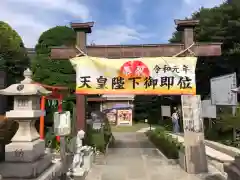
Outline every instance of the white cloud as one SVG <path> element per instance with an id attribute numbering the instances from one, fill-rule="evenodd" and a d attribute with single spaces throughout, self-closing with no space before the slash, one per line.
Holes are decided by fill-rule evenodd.
<path id="1" fill-rule="evenodd" d="M 71 20 L 76 19 L 82 20 L 84 22 L 92 20 L 91 14 L 88 6 L 84 5 L 84 0 L 0 0 L 0 20 L 8 23 L 19 33 L 23 40 L 26 47 L 34 47 L 41 33 L 54 26 L 62 24 L 68 25 Z M 137 11 L 141 8 L 143 0 L 121 0 L 122 5 L 122 9 L 124 13 L 125 25 L 111 25 L 101 28 L 95 28 L 90 36 L 90 42 L 93 41 L 97 44 L 119 44 L 128 43 L 132 41 L 136 41 L 139 42 L 152 36 L 144 32 L 150 31 L 142 24 L 136 24 L 134 21 Z M 177 16 L 172 18 L 183 18 L 190 15 L 202 6 L 207 7 L 212 7 L 221 3 L 224 0 L 182 0 L 186 4 L 176 14 Z M 171 26 L 169 33 L 173 32 L 175 26 Z M 45 17 L 47 13 L 50 16 Z"/>
<path id="2" fill-rule="evenodd" d="M 124 10 L 125 16 L 126 24 L 130 25 L 134 25 L 134 16 L 139 6 L 144 1 L 142 0 L 122 0 L 123 12 Z"/>
<path id="3" fill-rule="evenodd" d="M 135 16 L 137 12 L 139 7 L 141 7 L 142 3 L 145 0 L 121 0 L 122 6 L 122 8 L 125 25 L 112 25 L 101 29 L 97 29 L 93 31 L 93 32 L 90 36 L 90 42 L 94 42 L 96 44 L 101 44 L 105 45 L 110 44 L 110 45 L 123 44 L 129 43 L 131 41 L 140 41 L 151 36 L 151 34 L 145 33 L 146 28 L 142 25 L 141 24 L 137 24 L 134 22 Z"/>
<path id="4" fill-rule="evenodd" d="M 90 14 L 88 8 L 84 5 L 79 3 L 75 0 L 68 1 L 66 0 L 11 0 L 5 1 L 1 0 L 0 3 L 0 20 L 6 22 L 17 31 L 22 38 L 26 47 L 34 47 L 41 33 L 54 26 L 61 24 L 67 24 L 64 19 L 60 19 L 60 21 L 56 22 L 52 22 L 51 17 L 42 20 L 40 15 L 35 13 L 34 9 L 31 9 L 31 13 L 29 10 L 30 6 L 34 8 L 37 11 L 44 15 L 45 11 L 54 14 L 58 12 L 67 14 L 73 17 L 78 18 L 84 21 L 91 20 Z M 13 9 L 17 7 L 17 9 Z"/>
<path id="5" fill-rule="evenodd" d="M 199 8 L 203 7 L 207 8 L 211 8 L 215 6 L 217 6 L 221 4 L 227 0 L 183 0 L 183 1 L 185 4 L 182 9 L 181 12 L 182 14 L 186 14 L 186 16 L 190 16 L 193 12 L 197 11 Z"/>
<path id="6" fill-rule="evenodd" d="M 38 12 L 43 13 L 48 12 L 54 16 L 58 13 L 63 14 L 61 13 L 67 14 L 74 18 L 80 18 L 83 22 L 91 20 L 90 13 L 88 7 L 83 4 L 77 3 L 80 1 L 74 0 L 13 0 L 6 1 L 0 1 L 0 19 L 8 23 L 19 33 L 23 40 L 26 47 L 34 47 L 41 33 L 46 30 L 50 28 L 59 24 L 68 24 L 71 20 L 61 19 L 57 22 L 53 22 L 51 17 L 48 19 L 39 17 L 39 14 L 35 13 Z M 100 29 L 94 29 L 93 33 L 90 36 L 90 42 L 93 41 L 97 44 L 119 44 L 126 43 L 133 40 L 137 41 L 147 37 L 148 35 L 137 31 L 136 28 L 131 28 L 130 26 L 118 25 L 109 25 L 111 26 Z M 130 14 L 126 14 L 126 18 L 128 18 L 130 24 L 131 23 L 134 10 L 134 5 L 138 4 L 142 2 L 142 0 L 128 0 L 130 1 L 122 0 L 125 1 L 126 8 L 125 10 Z M 32 12 L 26 11 L 28 7 L 35 8 Z M 14 11 L 13 5 L 17 6 L 19 5 L 18 9 Z M 131 5 L 131 8 L 127 9 L 127 5 Z"/>
<path id="7" fill-rule="evenodd" d="M 8 0 L 8 2 L 16 3 L 20 3 L 34 6 L 35 7 L 38 9 L 51 10 L 62 11 L 60 12 L 65 13 L 81 19 L 84 21 L 86 21 L 90 19 L 90 13 L 88 7 L 83 4 L 82 4 L 77 0 Z"/>
<path id="8" fill-rule="evenodd" d="M 123 44 L 133 40 L 136 41 L 149 37 L 149 35 L 147 34 L 138 32 L 136 29 L 128 27 L 129 26 L 119 25 L 115 25 L 107 27 L 106 27 L 102 29 L 97 29 L 90 35 L 89 39 L 91 43 L 107 45 L 107 44 L 112 45 L 119 44 Z"/>
<path id="9" fill-rule="evenodd" d="M 0 9 L 0 17 L 1 21 L 3 21 L 7 23 L 14 29 L 15 29 L 22 38 L 26 47 L 34 47 L 35 43 L 37 42 L 38 38 L 41 33 L 42 32 L 48 29 L 49 27 L 48 25 L 42 22 L 39 22 L 30 15 L 24 13 L 20 13 L 14 12 L 7 6 L 2 6 L 3 3 L 0 3 L 1 4 Z"/>
<path id="10" fill-rule="evenodd" d="M 187 17 L 191 17 L 192 13 L 196 12 L 197 11 L 202 7 L 207 8 L 211 8 L 219 5 L 226 1 L 227 0 L 182 0 L 183 4 L 183 5 L 176 14 L 173 15 L 173 19 L 183 19 Z M 175 26 L 173 20 L 172 22 L 172 26 L 169 26 L 167 33 L 165 35 L 165 39 L 166 41 L 172 37 L 172 34 L 175 30 Z"/>

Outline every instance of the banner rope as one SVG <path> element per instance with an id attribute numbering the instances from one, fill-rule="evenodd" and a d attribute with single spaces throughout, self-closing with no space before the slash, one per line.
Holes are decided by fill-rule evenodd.
<path id="1" fill-rule="evenodd" d="M 196 54 L 190 49 L 195 45 L 194 41 L 190 46 L 176 54 L 171 57 L 176 57 L 186 52 L 186 51 L 190 52 L 191 55 L 196 56 Z M 80 53 L 81 54 L 77 54 L 76 57 L 78 57 L 82 55 L 87 57 L 95 63 L 87 54 L 76 45 L 75 47 Z M 169 63 L 162 57 L 160 58 L 170 67 L 171 67 Z M 177 76 L 180 76 L 176 73 L 173 73 Z M 143 43 L 142 45 L 142 50 L 143 48 Z M 143 51 L 142 52 L 143 54 Z"/>
<path id="2" fill-rule="evenodd" d="M 195 56 L 197 55 L 189 48 L 191 48 L 195 45 L 194 41 L 190 46 L 185 49 L 181 51 L 172 57 L 176 57 L 182 54 L 187 51 L 191 52 L 189 53 Z"/>
<path id="3" fill-rule="evenodd" d="M 193 42 L 190 46 L 176 54 L 171 57 L 176 57 L 186 52 L 187 51 L 191 52 L 189 53 L 195 56 L 197 55 L 190 49 L 196 44 L 194 43 Z M 77 54 L 76 57 L 78 57 L 82 55 L 85 56 L 89 57 L 87 54 L 76 45 L 75 47 L 80 53 L 81 54 Z M 143 50 L 143 46 L 142 44 L 142 48 Z"/>

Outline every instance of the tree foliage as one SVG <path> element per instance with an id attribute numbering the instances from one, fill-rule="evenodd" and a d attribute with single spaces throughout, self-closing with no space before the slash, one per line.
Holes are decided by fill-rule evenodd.
<path id="1" fill-rule="evenodd" d="M 227 74 L 228 73 L 237 72 L 238 80 L 240 79 L 240 74 L 239 67 L 240 69 L 240 64 L 238 60 L 240 56 L 240 37 L 239 33 L 240 23 L 240 1 L 234 0 L 230 3 L 224 3 L 219 6 L 212 8 L 202 8 L 198 11 L 192 14 L 191 19 L 198 19 L 200 22 L 199 26 L 195 28 L 195 41 L 200 42 L 218 42 L 222 43 L 222 56 L 218 57 L 199 57 L 198 60 L 196 71 L 197 88 L 198 94 L 201 94 L 203 96 L 208 96 L 210 91 L 210 83 L 209 81 L 211 77 Z M 168 41 L 173 42 L 181 42 L 181 38 L 182 32 L 178 32 L 174 32 L 172 38 Z"/>
<path id="2" fill-rule="evenodd" d="M 75 88 L 75 72 L 69 60 L 53 60 L 49 57 L 52 46 L 74 46 L 76 38 L 75 32 L 71 28 L 64 26 L 57 26 L 50 29 L 42 33 L 42 34 L 39 38 L 38 43 L 35 48 L 37 54 L 35 58 L 32 62 L 33 79 L 38 82 L 49 85 L 56 85 L 65 86 L 71 88 Z"/>
<path id="3" fill-rule="evenodd" d="M 210 78 L 218 76 L 223 75 L 228 73 L 237 72 L 238 82 L 240 82 L 240 63 L 238 60 L 240 57 L 240 35 L 239 31 L 240 27 L 240 0 L 232 0 L 231 3 L 224 3 L 216 7 L 212 8 L 200 8 L 197 12 L 193 13 L 190 19 L 198 19 L 200 22 L 199 26 L 195 28 L 195 35 L 194 39 L 198 42 L 218 42 L 222 43 L 222 56 L 218 57 L 198 57 L 198 60 L 196 69 L 196 73 L 197 93 L 201 95 L 204 98 L 209 97 L 210 93 Z M 141 97 L 137 97 L 135 101 L 136 105 L 135 113 L 140 112 L 145 114 L 147 107 L 150 107 L 144 101 L 151 101 L 151 98 L 146 96 L 143 102 Z M 182 43 L 182 32 L 175 31 L 169 41 L 171 43 Z M 158 99 L 158 104 L 160 104 Z"/>
<path id="4" fill-rule="evenodd" d="M 39 38 L 38 43 L 35 48 L 37 54 L 48 54 L 48 56 L 51 51 L 51 47 L 54 46 L 71 46 L 75 45 L 76 37 L 74 30 L 66 26 L 56 26 L 42 33 L 40 37 Z"/>
<path id="5" fill-rule="evenodd" d="M 8 24 L 2 21 L 0 21 L 0 70 L 4 70 L 7 74 L 8 79 L 7 80 L 8 85 L 17 82 L 22 79 L 22 74 L 24 70 L 29 64 L 29 60 L 27 56 L 26 50 L 22 41 L 21 38 L 16 31 L 11 28 Z"/>

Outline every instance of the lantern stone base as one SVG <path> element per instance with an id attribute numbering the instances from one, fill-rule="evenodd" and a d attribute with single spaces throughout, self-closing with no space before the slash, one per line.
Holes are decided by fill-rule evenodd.
<path id="1" fill-rule="evenodd" d="M 53 163 L 42 173 L 37 177 L 29 178 L 5 178 L 3 176 L 1 180 L 59 180 L 59 178 L 61 174 L 61 168 L 62 166 L 60 161 Z"/>
<path id="2" fill-rule="evenodd" d="M 51 166 L 52 162 L 51 163 L 52 156 L 48 154 L 45 155 L 41 157 L 37 160 L 33 162 L 6 162 L 0 163 L 0 174 L 2 175 L 3 179 L 8 178 L 17 178 L 15 179 L 24 178 L 35 178 L 39 176 L 42 172 Z"/>
<path id="3" fill-rule="evenodd" d="M 45 142 L 42 140 L 39 139 L 31 142 L 13 142 L 5 146 L 5 161 L 10 162 L 30 162 L 34 161 L 40 157 L 40 156 L 44 155 L 45 151 Z"/>

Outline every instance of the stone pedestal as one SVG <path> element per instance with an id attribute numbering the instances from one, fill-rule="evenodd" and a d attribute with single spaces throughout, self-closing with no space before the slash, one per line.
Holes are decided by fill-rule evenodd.
<path id="1" fill-rule="evenodd" d="M 205 146 L 204 141 L 204 134 L 202 133 L 190 132 L 186 132 L 184 133 L 185 145 L 186 165 L 186 169 L 188 173 L 192 174 L 196 174 L 201 173 L 208 172 L 208 166 L 206 158 Z"/>
<path id="2" fill-rule="evenodd" d="M 83 170 L 84 168 L 87 173 L 91 168 L 94 160 L 94 153 L 92 147 L 88 147 L 84 152 L 83 161 Z"/>
<path id="3" fill-rule="evenodd" d="M 14 109 L 6 113 L 7 120 L 19 122 L 19 127 L 16 133 L 12 139 L 10 144 L 6 145 L 5 150 L 5 162 L 0 163 L 0 174 L 2 175 L 2 179 L 9 179 L 13 180 L 22 179 L 39 179 L 43 180 L 48 179 L 52 179 L 60 175 L 61 169 L 61 162 L 52 163 L 52 154 L 45 154 L 45 142 L 39 138 L 39 135 L 35 128 L 35 120 L 44 114 L 44 112 L 40 110 L 40 94 L 49 94 L 50 92 L 38 85 L 32 83 L 30 70 L 26 70 L 24 73 L 25 79 L 19 84 L 14 84 L 3 90 L 0 90 L 0 94 L 7 95 L 14 95 Z"/>
<path id="4" fill-rule="evenodd" d="M 179 164 L 181 168 L 185 171 L 187 171 L 186 166 L 186 159 L 185 152 L 180 151 L 178 152 L 179 156 Z"/>
<path id="5" fill-rule="evenodd" d="M 182 103 L 183 124 L 184 128 L 184 143 L 185 147 L 186 165 L 186 169 L 188 173 L 193 174 L 203 173 L 208 172 L 208 167 L 206 154 L 205 150 L 204 137 L 203 122 L 201 116 L 201 99 L 199 95 L 181 95 Z"/>

